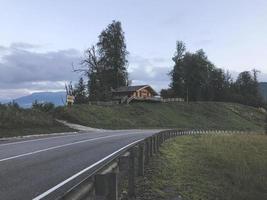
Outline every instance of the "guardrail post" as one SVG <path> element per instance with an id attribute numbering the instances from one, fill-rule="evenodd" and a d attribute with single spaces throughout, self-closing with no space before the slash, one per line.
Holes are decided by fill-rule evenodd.
<path id="1" fill-rule="evenodd" d="M 158 143 L 158 135 L 156 135 L 155 138 L 155 149 L 156 153 L 157 153 L 159 149 L 158 146 L 159 148 Z"/>
<path id="2" fill-rule="evenodd" d="M 127 152 L 125 154 L 119 157 L 119 171 L 128 171 L 129 169 L 129 158 L 130 154 L 131 153 Z"/>
<path id="3" fill-rule="evenodd" d="M 164 140 L 165 142 L 168 138 L 168 132 L 165 132 L 164 135 Z"/>
<path id="4" fill-rule="evenodd" d="M 102 196 L 102 199 L 104 199 L 108 193 L 108 187 L 106 175 L 97 174 L 95 177 L 95 194 L 99 200 Z"/>
<path id="5" fill-rule="evenodd" d="M 150 139 L 150 147 L 149 152 L 150 150 L 150 155 L 152 158 L 153 154 L 153 145 L 154 147 L 153 142 L 153 137 L 148 138 Z"/>
<path id="6" fill-rule="evenodd" d="M 160 139 L 159 135 L 156 135 L 156 150 L 158 153 L 160 144 Z"/>
<path id="7" fill-rule="evenodd" d="M 109 198 L 107 199 L 114 200 L 118 200 L 118 176 L 117 172 L 112 172 L 114 173 L 110 173 L 109 176 L 110 191 L 108 196 Z"/>
<path id="8" fill-rule="evenodd" d="M 156 136 L 151 137 L 153 138 L 153 154 L 157 153 L 156 152 Z"/>
<path id="9" fill-rule="evenodd" d="M 130 152 L 129 167 L 128 184 L 128 197 L 133 198 L 135 197 L 135 149 L 132 149 Z"/>
<path id="10" fill-rule="evenodd" d="M 138 162 L 138 174 L 139 176 L 143 176 L 144 174 L 144 145 L 143 143 L 139 145 L 139 149 Z"/>
<path id="11" fill-rule="evenodd" d="M 111 173 L 103 174 L 97 174 L 95 177 L 95 193 L 97 197 L 97 199 L 106 200 L 118 200 L 118 181 L 117 172 L 109 172 Z"/>
<path id="12" fill-rule="evenodd" d="M 159 146 L 160 146 L 162 142 L 162 136 L 159 132 L 158 136 L 159 142 L 158 140 Z"/>
<path id="13" fill-rule="evenodd" d="M 92 199 L 94 198 L 94 180 L 93 182 L 92 177 L 81 182 L 82 183 L 73 188 L 74 189 L 70 192 L 67 192 L 64 196 L 59 199 L 60 200 L 71 200 Z"/>
<path id="14" fill-rule="evenodd" d="M 149 138 L 145 140 L 145 161 L 147 165 L 149 163 L 150 151 L 150 142 Z"/>

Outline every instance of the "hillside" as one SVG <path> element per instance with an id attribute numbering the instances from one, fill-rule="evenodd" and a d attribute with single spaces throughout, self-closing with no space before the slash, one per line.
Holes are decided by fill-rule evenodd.
<path id="1" fill-rule="evenodd" d="M 72 130 L 56 122 L 54 118 L 50 115 L 36 110 L 28 109 L 17 108 L 13 106 L 5 106 L 0 104 L 0 137 L 8 137 L 25 135 L 36 134 L 43 134 L 57 132 L 61 132 L 72 131 Z"/>
<path id="2" fill-rule="evenodd" d="M 263 112 L 255 108 L 238 104 L 228 103 L 206 102 L 197 102 L 188 104 L 179 102 L 180 103 L 167 103 L 163 104 L 157 103 L 138 103 L 127 105 L 102 106 L 90 105 L 75 105 L 70 109 L 59 107 L 56 112 L 56 117 L 65 120 L 75 123 L 98 128 L 115 129 L 138 128 L 192 128 L 215 129 L 226 129 L 249 130 L 258 130 L 262 129 L 264 116 Z"/>

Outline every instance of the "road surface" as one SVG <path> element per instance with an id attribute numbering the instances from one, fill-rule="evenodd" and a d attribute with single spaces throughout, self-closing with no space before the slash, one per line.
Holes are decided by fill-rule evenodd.
<path id="1" fill-rule="evenodd" d="M 0 199 L 5 200 L 54 199 L 69 189 L 75 184 L 79 182 L 97 168 L 97 164 L 104 158 L 108 158 L 111 154 L 132 143 L 158 132 L 158 130 L 127 130 L 125 131 L 112 131 L 77 133 L 62 135 L 58 135 L 36 138 L 31 138 L 12 141 L 0 141 Z"/>

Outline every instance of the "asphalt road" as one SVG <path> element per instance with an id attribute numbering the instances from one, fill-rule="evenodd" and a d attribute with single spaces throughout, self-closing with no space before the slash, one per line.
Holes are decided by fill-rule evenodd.
<path id="1" fill-rule="evenodd" d="M 125 131 L 116 131 L 79 133 L 26 139 L 12 141 L 4 141 L 0 142 L 0 200 L 54 199 L 56 196 L 61 194 L 83 179 L 87 175 L 91 173 L 96 168 L 99 161 L 127 145 L 156 133 L 158 130 L 127 130 Z M 77 175 L 74 179 L 72 175 Z"/>

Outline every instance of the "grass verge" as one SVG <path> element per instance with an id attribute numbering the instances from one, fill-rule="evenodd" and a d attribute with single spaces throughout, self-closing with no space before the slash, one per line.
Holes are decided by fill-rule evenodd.
<path id="1" fill-rule="evenodd" d="M 181 199 L 186 200 L 244 200 L 267 199 L 267 135 L 246 134 L 244 135 L 188 136 L 179 137 L 165 143 L 161 149 L 160 154 L 154 157 L 146 170 L 146 176 L 138 180 L 138 194 L 137 199 L 148 200 L 177 200 Z"/>
<path id="2" fill-rule="evenodd" d="M 0 105 L 0 137 L 10 137 L 27 135 L 36 134 L 44 134 L 60 132 L 66 132 L 73 131 L 73 129 L 68 128 L 57 122 L 52 116 L 47 113 L 32 109 L 24 109 L 12 106 L 8 106 Z"/>
<path id="3" fill-rule="evenodd" d="M 202 128 L 206 129 L 241 130 L 256 130 L 263 129 L 264 119 L 264 113 L 257 108 L 231 103 L 207 102 L 192 102 L 188 104 L 181 102 L 175 102 L 171 103 L 135 103 L 128 105 L 101 106 L 91 105 L 74 105 L 71 109 L 63 108 L 56 109 L 55 114 L 57 118 L 84 125 L 96 128 L 116 129 L 135 128 Z"/>

